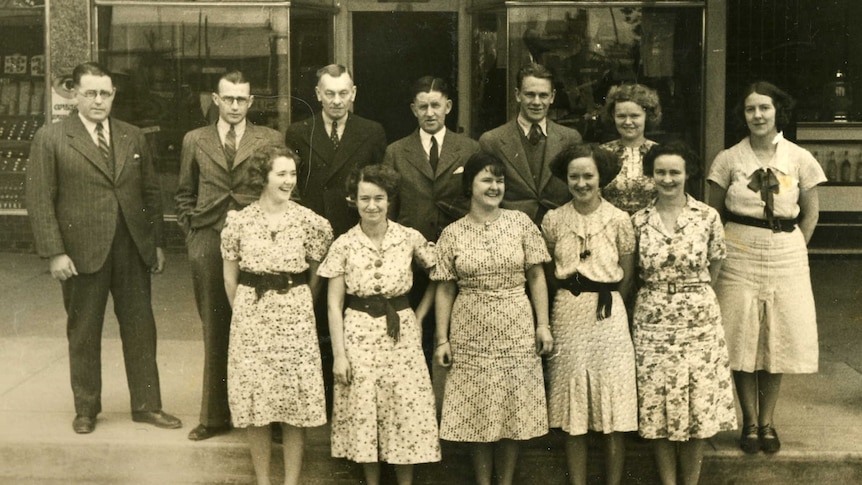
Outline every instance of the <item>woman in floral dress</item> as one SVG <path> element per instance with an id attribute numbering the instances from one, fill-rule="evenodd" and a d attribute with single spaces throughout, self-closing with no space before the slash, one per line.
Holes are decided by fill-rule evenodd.
<path id="1" fill-rule="evenodd" d="M 673 143 L 654 147 L 646 154 L 644 167 L 655 179 L 658 191 L 657 199 L 632 217 L 636 237 L 639 274 L 644 283 L 638 293 L 634 313 L 634 339 L 637 368 L 640 436 L 654 441 L 654 449 L 660 477 L 664 485 L 684 484 L 695 485 L 699 480 L 705 440 L 720 431 L 736 429 L 736 419 L 728 356 L 717 298 L 712 287 L 726 253 L 723 229 L 718 212 L 685 193 L 686 180 L 698 175 L 699 167 L 695 156 L 684 144 Z"/>
<path id="2" fill-rule="evenodd" d="M 444 391 L 440 437 L 445 440 L 470 443 L 477 484 L 490 485 L 496 471 L 498 484 L 512 485 L 520 441 L 543 435 L 548 431 L 541 356 L 552 350 L 553 343 L 548 324 L 547 289 L 542 265 L 549 257 L 540 233 L 528 216 L 519 211 L 501 209 L 505 182 L 503 163 L 493 155 L 481 152 L 470 157 L 464 168 L 461 188 L 470 201 L 470 212 L 444 229 L 438 242 L 438 261 L 432 273 L 432 280 L 438 281 L 435 310 L 437 319 L 435 361 L 444 368 L 451 366 Z M 529 286 L 530 299 L 525 292 L 525 283 Z"/>
<path id="3" fill-rule="evenodd" d="M 643 155 L 657 143 L 645 137 L 645 129 L 655 127 L 660 123 L 662 115 L 658 94 L 652 89 L 640 84 L 626 84 L 611 88 L 606 98 L 605 117 L 613 122 L 620 138 L 604 144 L 602 148 L 615 153 L 621 161 L 621 169 L 618 175 L 608 184 L 602 188 L 602 197 L 616 207 L 632 214 L 647 205 L 656 195 L 655 184 L 650 174 L 646 173 L 643 168 Z"/>
<path id="4" fill-rule="evenodd" d="M 281 423 L 285 469 L 285 485 L 297 485 L 300 481 L 304 441 L 304 428 L 324 425 L 326 420 L 323 380 L 312 300 L 320 285 L 316 270 L 332 240 L 332 230 L 328 221 L 289 199 L 296 184 L 296 155 L 289 148 L 273 146 L 259 148 L 248 161 L 250 184 L 262 187 L 261 198 L 241 211 L 229 211 L 221 236 L 226 292 L 233 309 L 228 354 L 228 394 L 233 426 L 245 427 L 258 484 L 270 484 L 271 436 L 270 423 Z"/>
<path id="5" fill-rule="evenodd" d="M 318 271 L 319 276 L 329 278 L 328 295 L 329 327 L 333 345 L 335 387 L 331 445 L 333 457 L 343 457 L 363 464 L 366 484 L 379 485 L 381 461 L 394 464 L 398 484 L 412 484 L 414 464 L 440 461 L 440 451 L 433 391 L 421 344 L 421 321 L 433 302 L 434 284 L 430 285 L 414 314 L 407 297 L 413 281 L 411 265 L 414 260 L 423 268 L 431 268 L 435 262 L 434 247 L 419 232 L 387 219 L 390 201 L 397 193 L 399 176 L 390 166 L 369 165 L 349 177 L 348 188 L 360 214 L 360 223 L 338 238 Z"/>
<path id="6" fill-rule="evenodd" d="M 570 482 L 574 485 L 586 484 L 587 476 L 587 431 L 601 432 L 604 438 L 606 484 L 619 484 L 622 478 L 625 453 L 624 432 L 637 430 L 637 410 L 634 354 L 624 302 L 631 288 L 633 269 L 634 236 L 629 216 L 600 197 L 600 188 L 614 177 L 619 169 L 618 157 L 594 144 L 576 144 L 566 148 L 552 161 L 551 172 L 565 181 L 573 198 L 571 202 L 547 213 L 542 222 L 542 231 L 553 259 L 547 271 L 554 271 L 553 284 L 556 288 L 551 319 L 557 352 L 548 359 L 549 381 L 549 419 L 551 428 L 560 428 L 567 433 L 565 442 Z"/>

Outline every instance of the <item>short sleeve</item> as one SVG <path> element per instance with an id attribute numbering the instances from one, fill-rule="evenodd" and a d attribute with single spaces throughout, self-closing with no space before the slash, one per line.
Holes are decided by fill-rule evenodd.
<path id="1" fill-rule="evenodd" d="M 323 260 L 333 240 L 333 231 L 329 222 L 315 213 L 309 219 L 304 246 L 307 258 L 319 262 Z"/>
<path id="2" fill-rule="evenodd" d="M 317 269 L 317 274 L 322 277 L 327 278 L 332 278 L 344 275 L 346 270 L 346 265 L 348 244 L 345 244 L 349 234 L 345 234 L 336 239 L 329 248 L 329 250 L 324 259 Z"/>
<path id="3" fill-rule="evenodd" d="M 221 251 L 223 259 L 229 261 L 238 261 L 240 258 L 240 243 L 241 221 L 238 211 L 232 210 L 227 213 L 225 224 L 221 232 Z"/>
<path id="4" fill-rule="evenodd" d="M 635 247 L 635 242 L 634 229 L 630 218 L 626 216 L 616 219 L 617 229 L 617 244 L 618 254 L 625 255 L 634 253 Z"/>
<path id="5" fill-rule="evenodd" d="M 523 213 L 517 212 L 519 216 L 524 215 L 520 219 L 523 235 L 523 247 L 525 258 L 525 268 L 551 261 L 546 243 L 541 233 L 536 225 Z"/>
<path id="6" fill-rule="evenodd" d="M 728 188 L 731 182 L 731 168 L 729 162 L 729 158 L 727 150 L 723 150 L 717 155 L 712 164 L 707 179 L 715 183 L 724 189 Z"/>
<path id="7" fill-rule="evenodd" d="M 724 229 L 717 211 L 711 208 L 708 209 L 709 235 L 707 254 L 707 258 L 711 261 L 725 259 L 727 251 L 724 233 Z"/>
<path id="8" fill-rule="evenodd" d="M 435 243 L 426 240 L 422 234 L 415 230 L 411 229 L 410 236 L 411 242 L 413 249 L 413 258 L 422 268 L 429 269 L 436 265 L 437 257 Z"/>
<path id="9" fill-rule="evenodd" d="M 436 257 L 436 264 L 433 268 L 430 275 L 431 280 L 436 281 L 447 281 L 456 280 L 457 278 L 454 266 L 455 252 L 455 240 L 453 231 L 449 230 L 452 226 L 448 226 L 442 233 L 435 247 Z"/>
<path id="10" fill-rule="evenodd" d="M 802 190 L 807 190 L 827 181 L 827 178 L 822 167 L 816 159 L 807 150 L 801 149 L 803 155 L 800 156 L 799 167 L 799 185 Z"/>
<path id="11" fill-rule="evenodd" d="M 541 225 L 541 232 L 546 244 L 546 247 L 549 253 L 553 254 L 556 243 L 558 237 L 557 232 L 557 226 L 555 212 L 551 211 L 544 215 Z"/>

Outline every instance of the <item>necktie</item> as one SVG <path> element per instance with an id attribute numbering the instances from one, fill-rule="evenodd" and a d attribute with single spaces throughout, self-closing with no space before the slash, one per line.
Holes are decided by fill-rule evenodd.
<path id="1" fill-rule="evenodd" d="M 771 225 L 774 218 L 774 194 L 779 194 L 779 182 L 774 172 L 768 168 L 764 169 L 762 168 L 752 173 L 752 179 L 748 186 L 750 190 L 760 193 L 761 198 L 765 204 L 764 208 L 767 219 Z"/>
<path id="2" fill-rule="evenodd" d="M 435 136 L 431 135 L 431 145 L 429 155 L 429 161 L 433 172 L 436 172 L 437 167 L 439 159 L 439 148 L 438 143 Z"/>
<path id="3" fill-rule="evenodd" d="M 543 136 L 543 134 L 538 124 L 539 123 L 533 123 L 530 129 L 528 136 L 530 143 L 534 145 L 538 144 Z"/>
<path id="4" fill-rule="evenodd" d="M 103 156 L 107 160 L 111 160 L 111 150 L 104 132 L 103 124 L 100 122 L 96 124 L 96 130 L 98 142 L 99 149 Z"/>
<path id="5" fill-rule="evenodd" d="M 236 134 L 235 127 L 232 123 L 225 137 L 224 148 L 225 155 L 227 162 L 228 168 L 232 169 L 235 156 L 236 156 L 237 149 Z"/>
<path id="6" fill-rule="evenodd" d="M 339 138 L 337 129 L 338 127 L 338 123 L 335 119 L 332 123 L 330 138 L 334 149 L 337 150 L 339 145 Z"/>

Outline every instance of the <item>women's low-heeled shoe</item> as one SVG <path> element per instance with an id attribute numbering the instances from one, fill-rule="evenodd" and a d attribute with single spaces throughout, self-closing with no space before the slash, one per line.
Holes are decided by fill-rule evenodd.
<path id="1" fill-rule="evenodd" d="M 774 453 L 780 450 L 781 444 L 776 431 L 771 425 L 758 427 L 758 433 L 761 449 L 766 453 Z"/>
<path id="2" fill-rule="evenodd" d="M 762 445 L 759 439 L 759 431 L 756 425 L 752 425 L 743 427 L 740 440 L 740 447 L 746 454 L 754 454 L 760 451 Z"/>

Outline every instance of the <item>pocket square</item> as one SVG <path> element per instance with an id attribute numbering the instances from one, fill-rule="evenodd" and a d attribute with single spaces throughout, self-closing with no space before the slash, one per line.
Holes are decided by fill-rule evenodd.
<path id="1" fill-rule="evenodd" d="M 133 156 L 134 159 L 137 160 L 141 158 L 142 157 L 138 154 L 136 152 Z"/>
<path id="2" fill-rule="evenodd" d="M 459 167 L 453 171 L 453 174 L 460 174 L 464 172 L 464 168 L 465 167 L 461 166 Z"/>

